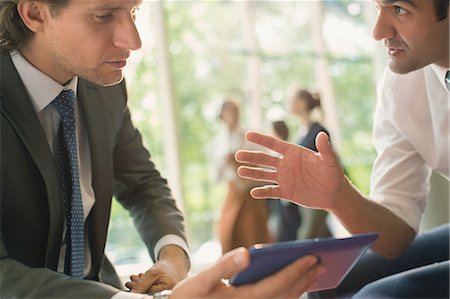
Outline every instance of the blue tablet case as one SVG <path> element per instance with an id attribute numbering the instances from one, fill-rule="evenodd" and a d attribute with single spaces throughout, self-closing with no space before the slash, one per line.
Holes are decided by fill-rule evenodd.
<path id="1" fill-rule="evenodd" d="M 319 277 L 317 281 L 308 291 L 316 291 L 330 289 L 337 287 L 359 258 L 378 237 L 377 233 L 369 233 L 356 235 L 348 238 L 337 239 L 333 238 L 324 238 L 320 239 L 292 241 L 268 244 L 258 244 L 249 248 L 251 258 L 251 262 L 249 267 L 235 276 L 231 278 L 230 283 L 235 286 L 256 282 L 274 273 L 301 257 L 310 254 L 314 255 L 319 257 L 321 262 L 327 270 Z"/>

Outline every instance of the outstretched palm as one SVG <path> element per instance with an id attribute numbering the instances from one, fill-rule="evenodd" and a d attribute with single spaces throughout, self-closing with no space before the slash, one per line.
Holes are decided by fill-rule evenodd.
<path id="1" fill-rule="evenodd" d="M 325 133 L 321 133 L 317 140 L 317 146 L 319 153 L 314 152 L 306 148 L 282 141 L 273 137 L 249 131 L 245 137 L 250 141 L 263 146 L 282 155 L 281 157 L 272 156 L 265 153 L 248 151 L 239 151 L 236 155 L 236 159 L 240 162 L 251 164 L 256 166 L 241 166 L 238 171 L 240 176 L 248 179 L 271 182 L 278 185 L 269 185 L 253 189 L 251 193 L 254 198 L 279 198 L 288 200 L 307 207 L 314 208 L 326 209 L 331 207 L 337 191 L 344 176 L 343 171 L 336 156 L 328 142 L 328 138 Z"/>

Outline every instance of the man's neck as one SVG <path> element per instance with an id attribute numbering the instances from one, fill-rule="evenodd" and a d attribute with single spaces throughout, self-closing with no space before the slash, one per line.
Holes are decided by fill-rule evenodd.
<path id="1" fill-rule="evenodd" d="M 37 48 L 33 46 L 33 42 L 31 40 L 28 45 L 24 47 L 24 49 L 20 51 L 23 57 L 31 64 L 45 74 L 54 80 L 62 85 L 64 85 L 68 82 L 73 79 L 73 76 L 65 72 L 59 71 L 55 68 L 55 64 L 51 61 L 51 55 L 44 49 Z"/>
<path id="2" fill-rule="evenodd" d="M 446 62 L 442 63 L 436 63 L 437 65 L 447 69 L 450 69 L 450 64 L 448 60 Z"/>
<path id="3" fill-rule="evenodd" d="M 433 63 L 431 64 L 433 64 L 446 69 L 450 69 L 450 66 L 448 58 L 446 61 L 436 61 Z"/>

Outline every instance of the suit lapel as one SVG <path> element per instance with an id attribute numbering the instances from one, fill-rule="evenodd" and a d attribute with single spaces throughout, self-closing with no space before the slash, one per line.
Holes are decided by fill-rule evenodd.
<path id="1" fill-rule="evenodd" d="M 32 157 L 42 176 L 45 182 L 47 191 L 49 211 L 49 228 L 47 246 L 46 263 L 49 268 L 56 270 L 59 256 L 59 245 L 62 239 L 63 217 L 63 205 L 59 188 L 58 177 L 56 171 L 55 163 L 47 163 L 50 161 L 54 161 L 48 143 L 28 94 L 24 85 L 12 62 L 8 52 L 2 51 L 1 56 L 0 68 L 1 72 L 0 79 L 1 84 L 0 93 L 0 97 L 1 113 L 15 129 L 19 137 Z"/>
<path id="2" fill-rule="evenodd" d="M 89 138 L 92 166 L 92 173 L 93 187 L 95 195 L 95 204 L 89 216 L 89 232 L 94 268 L 98 270 L 101 265 L 106 239 L 106 233 L 108 229 L 109 218 L 111 206 L 113 173 L 112 166 L 112 158 L 113 142 L 111 139 L 107 123 L 108 115 L 108 99 L 105 99 L 105 94 L 100 87 L 92 84 L 80 79 L 78 87 L 78 93 L 79 103 L 83 113 Z"/>

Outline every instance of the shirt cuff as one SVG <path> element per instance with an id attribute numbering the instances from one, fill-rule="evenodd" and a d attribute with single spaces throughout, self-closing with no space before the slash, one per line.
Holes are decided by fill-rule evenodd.
<path id="1" fill-rule="evenodd" d="M 179 236 L 172 234 L 168 234 L 170 235 L 166 235 L 159 240 L 156 244 L 156 245 L 154 249 L 154 255 L 157 261 L 158 259 L 159 261 L 159 254 L 162 248 L 167 245 L 174 245 L 178 246 L 184 250 L 190 260 L 190 256 L 188 247 L 186 241 Z"/>
<path id="2" fill-rule="evenodd" d="M 112 296 L 111 299 L 153 299 L 153 296 L 152 296 L 145 294 L 136 293 L 120 291 Z"/>

